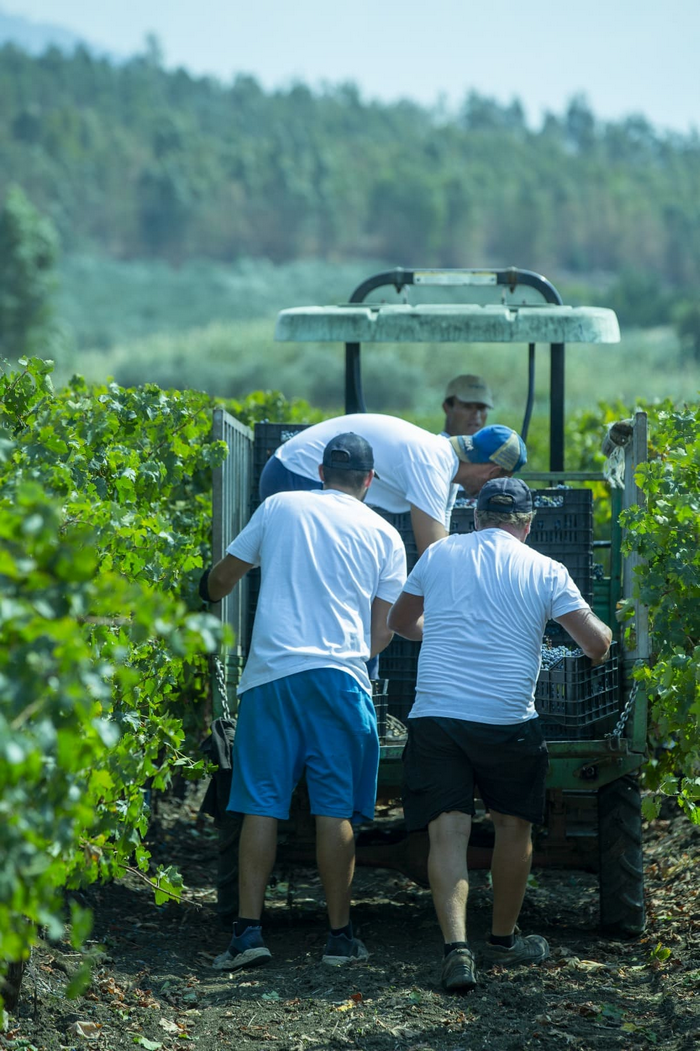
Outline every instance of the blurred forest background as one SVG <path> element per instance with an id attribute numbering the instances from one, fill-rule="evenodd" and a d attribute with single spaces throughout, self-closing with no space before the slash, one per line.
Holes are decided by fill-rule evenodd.
<path id="1" fill-rule="evenodd" d="M 151 37 L 143 54 L 119 65 L 79 47 L 69 54 L 54 47 L 35 57 L 8 43 L 0 51 L 0 353 L 11 360 L 28 351 L 54 360 L 59 384 L 78 371 L 91 381 L 113 377 L 124 386 L 153 381 L 164 387 L 202 389 L 224 398 L 241 398 L 254 389 L 275 389 L 329 412 L 342 410 L 342 346 L 274 344 L 276 311 L 301 304 L 346 302 L 357 283 L 372 273 L 393 266 L 493 267 L 516 266 L 545 274 L 571 303 L 614 307 L 624 332 L 621 346 L 568 348 L 567 409 L 591 408 L 599 401 L 695 400 L 700 383 L 700 138 L 658 131 L 640 116 L 602 123 L 579 96 L 534 128 L 528 126 L 518 99 L 506 106 L 472 91 L 457 113 L 410 103 L 367 103 L 351 83 L 313 92 L 302 83 L 268 93 L 249 75 L 228 83 L 164 69 L 157 41 Z M 527 375 L 523 347 L 443 346 L 368 347 L 363 356 L 368 408 L 398 413 L 438 429 L 444 384 L 456 372 L 480 371 L 495 388 L 498 402 L 490 420 L 519 425 Z M 549 364 L 540 356 L 537 412 L 545 411 Z"/>

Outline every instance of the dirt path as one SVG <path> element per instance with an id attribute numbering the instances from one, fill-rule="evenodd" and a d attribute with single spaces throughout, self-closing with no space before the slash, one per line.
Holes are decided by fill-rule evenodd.
<path id="1" fill-rule="evenodd" d="M 534 873 L 521 920 L 522 929 L 547 936 L 553 957 L 541 967 L 486 971 L 475 992 L 459 998 L 442 993 L 439 983 L 441 942 L 429 895 L 398 874 L 376 870 L 358 870 L 353 922 L 372 954 L 368 963 L 334 971 L 319 964 L 325 940 L 325 920 L 319 882 L 312 871 L 278 872 L 270 893 L 266 939 L 274 958 L 268 967 L 233 976 L 211 970 L 211 960 L 229 941 L 214 915 L 215 831 L 209 826 L 196 829 L 196 804 L 188 799 L 163 805 L 152 847 L 155 859 L 178 864 L 188 887 L 188 903 L 155 908 L 149 889 L 135 876 L 85 895 L 95 912 L 93 943 L 102 952 L 90 988 L 76 1000 L 66 1000 L 65 989 L 81 958 L 65 944 L 37 949 L 27 969 L 18 1013 L 0 1040 L 0 1047 L 26 1051 L 73 1049 L 172 1051 L 196 1044 L 201 1051 L 268 1049 L 272 1051 L 322 1051 L 339 1048 L 366 1051 L 499 1051 L 659 1047 L 667 1051 L 690 1051 L 699 1041 L 698 991 L 700 987 L 699 890 L 700 830 L 679 816 L 646 828 L 648 931 L 641 940 L 629 943 L 604 940 L 597 933 L 597 884 L 594 876 L 570 871 L 539 870 Z M 486 873 L 473 874 L 469 914 L 470 938 L 477 948 L 488 926 L 491 899 Z"/>

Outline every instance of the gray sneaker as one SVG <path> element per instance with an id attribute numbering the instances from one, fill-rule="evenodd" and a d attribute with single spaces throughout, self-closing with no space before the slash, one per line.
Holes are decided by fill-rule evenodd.
<path id="1" fill-rule="evenodd" d="M 449 992 L 467 992 L 475 989 L 477 978 L 474 957 L 471 951 L 467 948 L 455 948 L 443 959 L 441 980 L 443 988 Z"/>
<path id="2" fill-rule="evenodd" d="M 366 961 L 370 954 L 362 941 L 357 938 L 350 939 L 343 935 L 335 936 L 329 934 L 321 962 L 327 966 L 342 966 L 353 963 Z"/>
<path id="3" fill-rule="evenodd" d="M 484 960 L 492 965 L 511 966 L 538 963 L 549 957 L 549 945 L 544 937 L 536 935 L 523 936 L 517 932 L 512 948 L 486 942 L 482 947 L 481 954 Z"/>
<path id="4" fill-rule="evenodd" d="M 270 950 L 264 945 L 261 926 L 256 927 L 248 927 L 241 936 L 233 935 L 230 945 L 225 952 L 217 956 L 213 962 L 212 967 L 219 970 L 236 970 L 258 966 L 268 963 L 271 958 Z"/>

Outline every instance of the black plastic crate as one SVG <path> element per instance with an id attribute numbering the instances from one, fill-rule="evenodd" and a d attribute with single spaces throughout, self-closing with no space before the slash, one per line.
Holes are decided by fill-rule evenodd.
<path id="1" fill-rule="evenodd" d="M 307 428 L 309 424 L 293 423 L 277 423 L 261 422 L 255 424 L 254 431 L 253 461 L 256 480 L 259 480 L 260 473 L 271 455 L 285 442 Z"/>
<path id="2" fill-rule="evenodd" d="M 527 543 L 536 550 L 565 565 L 587 602 L 593 603 L 593 511 L 592 491 L 588 489 L 546 489 L 535 491 L 536 513 Z"/>
<path id="3" fill-rule="evenodd" d="M 292 423 L 270 423 L 264 422 L 255 424 L 253 446 L 253 480 L 251 498 L 251 513 L 260 504 L 258 492 L 261 473 L 267 462 L 279 446 L 308 427 L 308 424 Z"/>
<path id="4" fill-rule="evenodd" d="M 593 533 L 593 512 L 592 489 L 580 489 L 550 488 L 552 489 L 535 490 L 535 505 L 536 513 L 528 542 L 536 549 L 548 554 L 550 545 L 559 548 L 571 545 L 592 545 Z"/>
<path id="5" fill-rule="evenodd" d="M 387 686 L 387 713 L 404 723 L 415 701 L 415 677 L 407 679 L 389 678 Z"/>
<path id="6" fill-rule="evenodd" d="M 619 674 L 617 644 L 612 642 L 609 659 L 601 665 L 593 666 L 586 656 L 567 655 L 555 666 L 541 671 L 535 691 L 535 703 L 546 739 L 590 739 L 601 736 L 613 727 L 619 711 Z"/>
<path id="7" fill-rule="evenodd" d="M 474 532 L 474 506 L 469 507 L 455 507 L 452 512 L 450 527 L 450 534 L 460 534 Z"/>
<path id="8" fill-rule="evenodd" d="M 536 491 L 536 513 L 530 535 L 526 542 L 529 546 L 565 565 L 586 601 L 591 603 L 593 599 L 593 531 L 592 492 L 588 489 L 545 489 Z M 379 508 L 373 509 L 397 529 L 405 545 L 409 573 L 417 561 L 417 552 L 411 524 L 410 513 L 391 513 Z M 474 507 L 454 507 L 449 532 L 456 535 L 474 531 Z"/>
<path id="9" fill-rule="evenodd" d="M 549 555 L 550 547 L 565 548 L 572 544 L 587 546 L 592 545 L 593 533 L 593 514 L 592 493 L 591 489 L 552 489 L 534 490 L 536 512 L 527 544 Z M 466 507 L 454 507 L 450 532 L 463 533 L 474 531 L 474 506 Z"/>
<path id="10" fill-rule="evenodd" d="M 593 522 L 591 490 L 545 489 L 535 491 L 536 511 L 531 531 L 526 542 L 532 548 L 565 565 L 586 601 L 590 604 L 593 599 Z M 452 514 L 450 530 L 451 534 L 462 534 L 474 531 L 474 507 L 455 508 Z M 549 499 L 553 503 L 545 504 Z"/>
<path id="11" fill-rule="evenodd" d="M 385 678 L 410 679 L 414 684 L 416 679 L 419 650 L 418 644 L 413 644 L 418 647 L 414 652 L 403 652 L 393 653 L 389 652 L 390 647 L 380 655 L 379 662 L 380 675 Z"/>

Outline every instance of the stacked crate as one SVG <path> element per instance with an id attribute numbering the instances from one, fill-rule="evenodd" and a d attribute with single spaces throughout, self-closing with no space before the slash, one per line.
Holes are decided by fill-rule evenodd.
<path id="1" fill-rule="evenodd" d="M 608 660 L 604 664 L 592 666 L 589 659 L 575 652 L 564 655 L 560 661 L 549 669 L 542 669 L 536 686 L 535 701 L 544 734 L 548 740 L 575 740 L 599 737 L 613 729 L 618 714 L 619 702 L 619 675 L 617 643 L 612 643 Z"/>
<path id="2" fill-rule="evenodd" d="M 251 496 L 251 515 L 260 503 L 259 494 L 259 483 L 262 472 L 268 460 L 281 445 L 308 427 L 308 424 L 284 423 L 269 423 L 256 423 L 254 429 L 253 456 L 253 482 Z"/>

